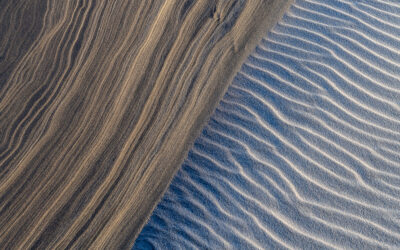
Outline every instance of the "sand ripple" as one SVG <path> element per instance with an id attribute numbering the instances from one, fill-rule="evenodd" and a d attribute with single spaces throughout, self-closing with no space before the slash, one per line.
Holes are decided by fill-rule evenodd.
<path id="1" fill-rule="evenodd" d="M 400 248 L 400 5 L 398 1 L 302 0 L 296 2 L 281 21 L 259 45 L 242 67 L 208 124 L 204 129 L 170 187 L 136 242 L 135 249 L 154 247 L 158 249 L 223 248 L 258 249 L 267 248 L 350 249 Z"/>

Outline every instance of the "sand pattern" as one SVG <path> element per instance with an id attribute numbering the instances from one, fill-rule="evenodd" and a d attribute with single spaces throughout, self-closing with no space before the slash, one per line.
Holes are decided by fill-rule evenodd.
<path id="1" fill-rule="evenodd" d="M 129 249 L 176 172 L 194 141 L 243 62 L 261 38 L 265 26 L 273 26 L 290 1 L 262 0 L 246 1 L 182 0 L 120 0 L 116 1 L 90 0 L 0 0 L 0 249 L 87 249 Z"/>
<path id="2" fill-rule="evenodd" d="M 258 46 L 243 65 L 211 119 L 189 153 L 188 157 L 136 242 L 134 249 L 245 249 L 400 249 L 400 1 L 297 0 L 278 24 Z"/>

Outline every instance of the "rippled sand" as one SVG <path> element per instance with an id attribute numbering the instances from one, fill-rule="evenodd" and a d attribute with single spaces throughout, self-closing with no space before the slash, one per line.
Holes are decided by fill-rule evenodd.
<path id="1" fill-rule="evenodd" d="M 282 20 L 257 47 L 237 74 L 228 91 L 187 157 L 185 162 L 137 240 L 134 249 L 146 249 L 152 246 L 158 249 L 224 248 L 251 249 L 329 249 L 333 248 L 362 249 L 400 248 L 400 1 L 297 0 Z"/>
<path id="2" fill-rule="evenodd" d="M 237 71 L 263 35 L 264 26 L 272 27 L 290 4 L 292 0 L 254 0 L 248 1 L 200 0 L 0 0 L 0 249 L 129 249 L 159 201 L 201 130 L 222 97 Z"/>

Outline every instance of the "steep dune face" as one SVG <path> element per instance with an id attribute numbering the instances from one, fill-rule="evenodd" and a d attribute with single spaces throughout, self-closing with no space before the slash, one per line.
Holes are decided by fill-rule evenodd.
<path id="1" fill-rule="evenodd" d="M 191 150 L 188 157 L 136 242 L 134 250 L 146 246 L 189 249 L 193 248 L 232 249 L 398 249 L 400 245 L 400 33 L 400 3 L 396 1 L 297 0 L 278 24 L 259 45 L 243 65 L 214 114 Z"/>
<path id="2" fill-rule="evenodd" d="M 1 0 L 0 5 L 0 200 L 0 248 L 72 248 L 115 249 L 130 246 L 178 168 L 192 143 L 225 91 L 233 76 L 262 35 L 265 26 L 272 26 L 290 1 L 234 1 L 126 0 L 116 1 L 74 0 L 68 1 L 23 0 L 11 1 Z"/>

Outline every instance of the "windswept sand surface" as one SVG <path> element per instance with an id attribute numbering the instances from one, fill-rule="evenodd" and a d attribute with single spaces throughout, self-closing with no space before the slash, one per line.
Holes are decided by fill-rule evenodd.
<path id="1" fill-rule="evenodd" d="M 222 0 L 110 0 L 0 0 L 0 249 L 113 249 L 130 248 L 201 130 L 243 62 L 260 39 L 266 26 L 272 27 L 291 1 L 271 0 L 228 1 Z"/>
<path id="2" fill-rule="evenodd" d="M 136 242 L 134 249 L 146 249 L 152 246 L 158 249 L 190 249 L 194 248 L 227 249 L 233 248 L 240 249 L 375 249 L 400 248 L 400 1 L 298 0 L 279 23 L 258 46 L 244 64 L 209 122 L 191 150 L 188 157 Z"/>

